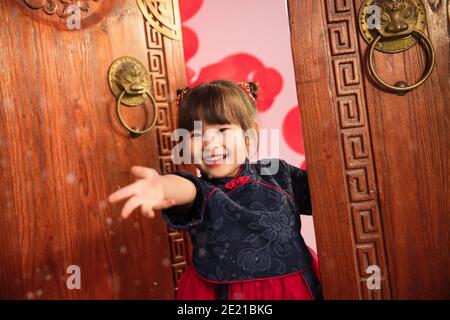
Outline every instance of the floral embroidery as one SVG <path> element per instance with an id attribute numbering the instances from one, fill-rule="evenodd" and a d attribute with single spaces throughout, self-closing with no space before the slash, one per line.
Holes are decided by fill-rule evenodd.
<path id="1" fill-rule="evenodd" d="M 237 263 L 242 269 L 251 273 L 254 273 L 258 271 L 264 271 L 270 269 L 271 265 L 271 257 L 267 251 L 263 251 L 252 249 L 245 249 L 240 252 L 238 258 Z"/>
<path id="2" fill-rule="evenodd" d="M 251 273 L 259 271 L 264 271 L 271 268 L 272 260 L 270 253 L 270 245 L 275 243 L 274 252 L 278 257 L 285 257 L 288 255 L 283 252 L 291 253 L 291 246 L 287 244 L 288 240 L 293 239 L 295 220 L 293 216 L 289 220 L 286 214 L 277 212 L 275 213 L 266 212 L 258 219 L 258 223 L 251 222 L 248 226 L 248 228 L 256 231 L 261 229 L 265 230 L 258 234 L 251 233 L 242 241 L 245 243 L 255 243 L 261 237 L 267 240 L 266 244 L 256 249 L 254 248 L 242 250 L 239 254 L 237 263 L 242 269 Z M 284 269 L 284 265 L 280 260 L 276 260 L 281 264 L 280 269 Z"/>
<path id="3" fill-rule="evenodd" d="M 280 243 L 285 243 L 292 238 L 292 234 L 294 223 L 293 219 L 289 222 L 286 214 L 270 214 L 270 213 L 261 217 L 258 222 L 260 225 L 267 228 L 262 235 L 270 241 L 276 241 Z"/>

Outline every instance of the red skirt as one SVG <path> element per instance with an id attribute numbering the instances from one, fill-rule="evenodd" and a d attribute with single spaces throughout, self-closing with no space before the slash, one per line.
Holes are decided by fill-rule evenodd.
<path id="1" fill-rule="evenodd" d="M 229 284 L 229 300 L 311 300 L 312 296 L 301 272 L 296 273 L 274 278 L 262 279 L 232 283 Z M 180 281 L 177 296 L 177 300 L 216 300 L 216 284 L 205 280 L 199 277 L 192 265 L 188 265 Z M 320 281 L 319 265 L 316 253 L 310 250 L 313 256 L 313 263 L 312 267 L 313 271 Z"/>

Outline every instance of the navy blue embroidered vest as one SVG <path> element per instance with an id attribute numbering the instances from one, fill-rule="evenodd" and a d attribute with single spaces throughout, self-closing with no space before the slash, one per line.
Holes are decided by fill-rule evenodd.
<path id="1" fill-rule="evenodd" d="M 174 207 L 162 210 L 164 219 L 171 227 L 189 231 L 193 245 L 193 264 L 199 276 L 208 281 L 223 283 L 229 283 L 247 280 L 277 277 L 301 271 L 314 296 L 319 296 L 320 284 L 311 269 L 312 256 L 300 233 L 301 224 L 300 213 L 311 214 L 311 206 L 306 171 L 294 167 L 279 159 L 269 159 L 250 164 L 247 158 L 236 177 L 208 178 L 203 172 L 201 178 L 185 172 L 173 172 L 190 180 L 196 185 L 197 195 L 191 212 L 180 214 Z M 273 170 L 278 164 L 278 171 L 267 174 L 269 169 Z"/>

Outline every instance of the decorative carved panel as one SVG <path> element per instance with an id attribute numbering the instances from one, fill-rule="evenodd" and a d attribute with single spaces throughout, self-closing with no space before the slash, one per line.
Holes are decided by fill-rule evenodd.
<path id="1" fill-rule="evenodd" d="M 84 17 L 93 13 L 100 7 L 104 0 L 24 0 L 25 4 L 34 9 L 40 9 L 49 15 L 56 15 L 62 18 L 66 18 L 71 14 L 70 7 L 74 5 L 80 8 L 81 13 Z"/>
<path id="2" fill-rule="evenodd" d="M 179 11 L 178 5 L 178 1 L 166 0 L 137 0 L 138 5 L 149 24 L 157 31 L 167 37 L 174 40 L 181 40 L 181 23 L 179 19 L 179 15 L 175 14 Z"/>
<path id="3" fill-rule="evenodd" d="M 376 194 L 377 184 L 374 167 L 374 160 L 372 155 L 370 130 L 367 119 L 368 110 L 366 106 L 364 89 L 361 72 L 361 58 L 359 54 L 355 20 L 356 9 L 352 0 L 325 0 L 325 13 L 328 32 L 327 36 L 330 55 L 330 64 L 335 84 L 334 89 L 336 119 L 339 123 L 341 147 L 346 179 L 346 192 L 349 204 L 348 213 L 353 226 L 352 241 L 358 281 L 360 283 L 359 294 L 361 299 L 383 299 L 390 298 L 390 290 L 385 253 L 385 248 L 379 208 Z M 367 266 L 374 265 L 379 266 L 381 273 L 381 289 L 369 290 L 367 286 L 367 279 L 371 274 L 366 274 Z"/>
<path id="4" fill-rule="evenodd" d="M 369 46 L 358 29 L 361 0 L 287 0 L 298 98 L 309 173 L 318 254 L 325 299 L 449 299 L 449 229 L 448 146 L 445 132 L 448 100 L 447 86 L 448 82 L 448 1 L 423 0 L 426 17 L 426 31 L 434 47 L 437 67 L 424 85 L 403 96 L 388 93 L 371 80 L 367 58 Z M 374 63 L 389 83 L 415 81 L 423 72 L 423 66 L 427 62 L 420 45 L 401 53 L 393 54 L 376 53 Z"/>
<path id="5" fill-rule="evenodd" d="M 167 64 L 163 37 L 168 35 L 167 32 L 161 32 L 161 26 L 167 26 L 167 21 L 177 21 L 178 13 L 178 7 L 174 7 L 177 0 L 169 0 L 167 1 L 144 1 L 147 6 L 143 13 L 145 20 L 145 25 L 148 53 L 148 65 L 152 80 L 152 92 L 157 104 L 158 118 L 155 128 L 157 133 L 158 151 L 161 171 L 165 173 L 171 172 L 179 169 L 173 163 L 171 157 L 171 149 L 173 146 L 171 139 L 171 135 L 174 128 L 171 121 L 175 116 L 170 106 L 169 91 L 169 80 L 166 65 Z M 168 238 L 171 250 L 171 264 L 175 290 L 177 290 L 179 281 L 186 267 L 188 251 L 184 233 L 179 231 L 168 228 Z M 156 23 L 148 20 L 148 12 L 154 12 L 154 8 L 159 8 L 162 15 L 154 14 L 154 19 L 163 19 Z M 144 2 L 137 0 L 142 12 Z M 176 30 L 179 26 L 170 25 Z M 155 25 L 160 25 L 155 29 Z M 173 36 L 168 37 L 173 40 Z M 167 8 L 173 8 L 168 11 Z"/>

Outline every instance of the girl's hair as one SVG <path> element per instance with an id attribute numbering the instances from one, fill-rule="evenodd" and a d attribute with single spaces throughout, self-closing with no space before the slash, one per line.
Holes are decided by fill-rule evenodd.
<path id="1" fill-rule="evenodd" d="M 228 80 L 216 80 L 208 83 L 204 83 L 192 88 L 187 88 L 178 91 L 179 98 L 178 121 L 178 128 L 183 128 L 189 131 L 194 130 L 194 121 L 200 121 L 209 125 L 226 124 L 235 124 L 240 126 L 246 134 L 248 130 L 253 128 L 257 113 L 256 99 L 258 95 L 258 87 L 255 83 L 251 82 L 236 83 Z M 258 132 L 256 132 L 255 140 L 257 140 L 259 149 Z M 247 150 L 250 145 L 247 140 Z"/>

